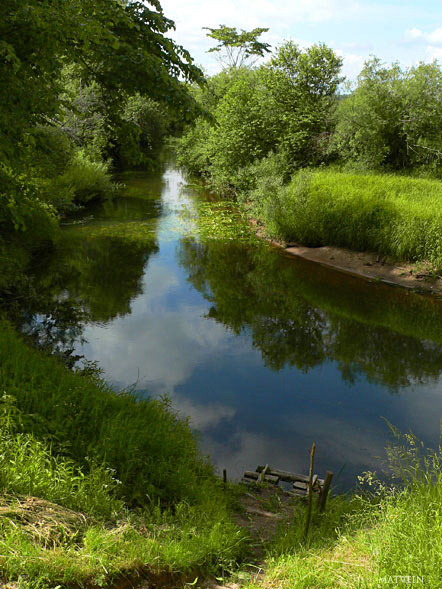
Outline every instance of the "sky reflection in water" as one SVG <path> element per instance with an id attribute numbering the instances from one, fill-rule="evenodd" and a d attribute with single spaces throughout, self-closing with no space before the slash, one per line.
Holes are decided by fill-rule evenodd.
<path id="1" fill-rule="evenodd" d="M 377 468 L 389 433 L 381 415 L 403 430 L 411 429 L 428 444 L 437 444 L 441 414 L 442 330 L 442 309 L 439 301 L 381 285 L 371 284 L 295 259 L 289 259 L 271 247 L 219 242 L 201 243 L 180 234 L 180 209 L 193 206 L 194 193 L 183 189 L 184 180 L 178 171 L 168 167 L 161 181 L 139 175 L 125 177 L 131 201 L 140 205 L 128 208 L 126 221 L 151 222 L 155 242 L 134 263 L 140 265 L 138 282 L 121 308 L 106 319 L 105 312 L 83 327 L 84 344 L 77 340 L 76 352 L 98 362 L 108 380 L 122 387 L 134 386 L 142 395 L 168 395 L 176 409 L 190 417 L 192 425 L 201 432 L 201 447 L 220 469 L 227 468 L 230 477 L 239 477 L 243 471 L 264 463 L 301 472 L 307 471 L 308 450 L 314 440 L 317 446 L 317 472 L 340 471 L 339 487 L 346 488 L 353 486 L 360 471 Z M 115 223 L 112 210 L 96 215 L 89 228 Z M 118 271 L 111 258 L 106 272 L 106 288 L 112 288 L 112 277 L 118 281 Z M 115 284 L 117 294 L 125 288 Z"/>

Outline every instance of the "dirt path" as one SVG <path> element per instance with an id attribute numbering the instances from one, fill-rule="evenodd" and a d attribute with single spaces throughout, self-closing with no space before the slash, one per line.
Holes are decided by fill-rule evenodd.
<path id="1" fill-rule="evenodd" d="M 277 532 L 279 526 L 290 521 L 293 514 L 293 497 L 286 493 L 278 487 L 253 487 L 241 497 L 240 502 L 241 507 L 234 519 L 237 524 L 248 532 L 252 538 L 253 564 L 245 567 L 244 571 L 250 581 L 257 582 L 260 577 L 264 576 L 265 570 L 264 560 L 265 556 L 265 547 L 270 542 Z M 200 589 L 240 589 L 240 584 L 233 582 L 225 584 L 220 584 L 214 581 L 207 581 Z"/>

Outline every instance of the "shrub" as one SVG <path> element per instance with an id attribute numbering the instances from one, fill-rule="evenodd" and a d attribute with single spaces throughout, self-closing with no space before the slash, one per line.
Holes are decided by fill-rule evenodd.
<path id="1" fill-rule="evenodd" d="M 65 173 L 46 185 L 46 191 L 51 194 L 54 203 L 59 210 L 67 207 L 73 202 L 82 204 L 97 198 L 102 199 L 110 197 L 115 194 L 116 186 L 111 177 L 109 163 L 94 161 L 81 150 L 77 150 Z"/>

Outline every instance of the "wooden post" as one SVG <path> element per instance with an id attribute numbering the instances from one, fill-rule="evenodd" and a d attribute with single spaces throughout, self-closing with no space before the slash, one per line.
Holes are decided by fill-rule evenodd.
<path id="1" fill-rule="evenodd" d="M 259 483 L 263 483 L 265 480 L 265 476 L 266 474 L 269 469 L 269 465 L 267 463 L 259 476 L 258 481 Z"/>
<path id="2" fill-rule="evenodd" d="M 333 476 L 333 472 L 331 471 L 327 471 L 324 481 L 324 483 L 319 496 L 318 501 L 318 507 L 320 512 L 323 512 L 325 508 L 327 496 L 329 491 L 330 486 Z"/>
<path id="3" fill-rule="evenodd" d="M 310 468 L 309 472 L 308 495 L 308 505 L 307 510 L 305 527 L 304 534 L 304 540 L 307 540 L 310 524 L 312 508 L 313 492 L 313 481 L 314 459 L 315 451 L 316 447 L 314 442 L 310 454 Z"/>
<path id="4" fill-rule="evenodd" d="M 227 473 L 226 469 L 223 469 L 223 479 L 224 487 L 227 483 Z"/>

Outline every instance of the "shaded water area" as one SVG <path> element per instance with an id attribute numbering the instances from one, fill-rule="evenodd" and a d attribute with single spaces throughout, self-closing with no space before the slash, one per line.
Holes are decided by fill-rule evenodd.
<path id="1" fill-rule="evenodd" d="M 124 175 L 125 191 L 118 199 L 89 208 L 65 227 L 57 251 L 40 262 L 34 276 L 41 301 L 27 310 L 26 328 L 56 349 L 97 362 L 108 381 L 144 396 L 166 396 L 200 433 L 200 446 L 219 469 L 227 468 L 229 478 L 239 478 L 244 471 L 266 463 L 291 471 L 307 472 L 308 451 L 313 441 L 317 442 L 317 473 L 330 469 L 339 474 L 336 484 L 344 491 L 356 485 L 356 476 L 366 469 L 377 469 L 390 433 L 382 417 L 406 432 L 409 428 L 429 446 L 438 444 L 442 404 L 442 303 L 439 299 L 357 279 L 287 255 L 266 243 L 256 240 L 197 238 L 190 233 L 182 211 L 194 216 L 198 226 L 198 204 L 208 198 L 201 188 L 187 186 L 181 172 L 169 164 L 157 176 L 137 173 Z"/>

